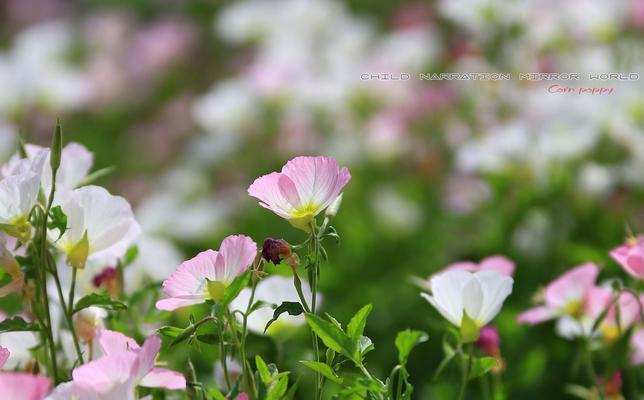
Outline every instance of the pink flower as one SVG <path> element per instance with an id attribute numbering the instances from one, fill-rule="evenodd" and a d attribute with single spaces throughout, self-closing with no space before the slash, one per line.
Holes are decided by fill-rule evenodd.
<path id="1" fill-rule="evenodd" d="M 171 311 L 181 307 L 202 303 L 209 299 L 218 301 L 226 287 L 239 275 L 246 271 L 253 261 L 257 253 L 257 246 L 253 240 L 243 235 L 225 237 L 221 245 L 220 251 L 208 250 L 200 253 L 193 258 L 182 263 L 170 277 L 163 282 L 163 291 L 169 298 L 160 300 L 156 303 L 156 307 L 161 310 Z"/>
<path id="2" fill-rule="evenodd" d="M 0 368 L 2 368 L 8 359 L 10 355 L 10 351 L 7 348 L 0 346 Z"/>
<path id="3" fill-rule="evenodd" d="M 520 314 L 517 321 L 521 323 L 536 324 L 554 318 L 561 315 L 574 315 L 582 311 L 587 292 L 592 288 L 599 273 L 599 269 L 594 263 L 586 263 L 568 271 L 550 283 L 546 288 L 544 292 L 544 305 L 529 309 Z"/>
<path id="4" fill-rule="evenodd" d="M 459 262 L 448 265 L 442 272 L 456 270 L 464 270 L 472 272 L 484 271 L 488 270 L 497 272 L 503 275 L 512 276 L 515 269 L 515 265 L 513 261 L 501 255 L 493 255 L 485 258 L 478 263 L 467 261 Z"/>
<path id="5" fill-rule="evenodd" d="M 10 372 L 0 372 L 0 399 L 23 400 L 42 400 L 47 394 L 51 386 L 51 380 L 46 377 L 26 373 Z"/>
<path id="6" fill-rule="evenodd" d="M 644 326 L 635 331 L 631 337 L 630 343 L 632 348 L 631 359 L 630 357 L 631 364 L 635 365 L 639 365 L 644 364 Z"/>
<path id="7" fill-rule="evenodd" d="M 272 211 L 281 217 L 286 219 L 295 227 L 308 231 L 308 226 L 314 217 L 333 203 L 352 176 L 346 167 L 340 168 L 336 160 L 329 157 L 319 156 L 317 157 L 297 157 L 290 161 L 283 167 L 281 172 L 274 172 L 256 179 L 248 189 L 249 195 L 258 199 L 260 205 Z"/>
<path id="8" fill-rule="evenodd" d="M 644 279 L 644 236 L 640 236 L 637 238 L 631 238 L 627 240 L 625 244 L 612 250 L 610 253 L 611 257 L 630 275 L 638 279 Z"/>
<path id="9" fill-rule="evenodd" d="M 166 369 L 154 367 L 155 361 L 160 349 L 161 341 L 158 336 L 153 336 L 147 339 L 141 347 L 132 339 L 118 332 L 102 330 L 97 338 L 104 356 L 75 369 L 72 374 L 74 380 L 59 385 L 47 399 L 52 400 L 67 400 L 76 398 L 90 400 L 135 400 L 135 386 L 155 387 L 173 390 L 186 388 L 185 378 L 180 373 Z"/>
<path id="10" fill-rule="evenodd" d="M 500 353 L 499 349 L 500 345 L 500 336 L 497 328 L 493 325 L 488 325 L 480 329 L 479 337 L 475 343 L 477 347 L 481 349 L 485 355 L 492 357 L 500 358 Z"/>

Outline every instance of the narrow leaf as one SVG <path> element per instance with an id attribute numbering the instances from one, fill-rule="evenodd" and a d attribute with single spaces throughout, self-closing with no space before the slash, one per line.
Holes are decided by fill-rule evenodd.
<path id="1" fill-rule="evenodd" d="M 247 286 L 250 280 L 250 271 L 246 271 L 246 272 L 236 277 L 230 285 L 225 289 L 223 294 L 221 298 L 217 303 L 220 310 L 225 310 L 230 303 L 236 298 L 243 288 Z"/>
<path id="2" fill-rule="evenodd" d="M 354 315 L 350 321 L 347 326 L 347 333 L 354 341 L 358 341 L 362 337 L 368 315 L 369 315 L 373 308 L 371 304 L 368 304 L 363 307 Z"/>
<path id="3" fill-rule="evenodd" d="M 335 374 L 334 370 L 328 365 L 324 363 L 313 361 L 304 360 L 300 362 L 309 368 L 317 372 L 323 376 L 336 383 L 342 384 L 343 379 Z"/>
<path id="4" fill-rule="evenodd" d="M 356 363 L 360 363 L 360 360 L 356 359 L 355 354 L 356 350 L 356 346 L 352 339 L 333 323 L 327 321 L 314 314 L 306 314 L 306 320 L 309 326 L 313 331 L 323 342 L 328 347 L 335 351 L 344 355 Z"/>
<path id="5" fill-rule="evenodd" d="M 276 321 L 277 321 L 280 315 L 286 312 L 290 315 L 295 316 L 302 314 L 304 310 L 299 302 L 284 302 L 278 306 L 274 311 L 272 319 L 268 321 L 267 325 L 265 327 L 264 332 L 266 332 L 271 325 Z"/>
<path id="6" fill-rule="evenodd" d="M 499 366 L 499 361 L 492 357 L 482 357 L 478 358 L 474 358 L 472 364 L 471 371 L 470 369 L 469 379 L 473 379 L 483 375 L 493 368 Z"/>
<path id="7" fill-rule="evenodd" d="M 0 324 L 0 333 L 10 332 L 27 331 L 40 331 L 40 326 L 35 323 L 29 323 L 20 317 L 16 316 L 15 317 L 4 319 Z"/>
<path id="8" fill-rule="evenodd" d="M 91 306 L 95 306 L 107 309 L 114 310 L 123 310 L 127 309 L 126 304 L 116 300 L 111 299 L 109 296 L 101 294 L 96 293 L 92 293 L 83 297 L 76 303 L 73 313 L 75 313 L 83 309 Z"/>
<path id="9" fill-rule="evenodd" d="M 399 332 L 395 340 L 395 345 L 398 350 L 399 357 L 399 361 L 401 365 L 406 365 L 409 355 L 411 351 L 415 346 L 428 340 L 428 336 L 425 332 L 414 330 L 406 329 L 406 330 Z"/>

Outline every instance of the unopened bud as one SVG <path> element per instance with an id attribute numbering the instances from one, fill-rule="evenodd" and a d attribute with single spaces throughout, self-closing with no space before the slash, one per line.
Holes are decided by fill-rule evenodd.
<path id="1" fill-rule="evenodd" d="M 50 167 L 54 174 L 55 174 L 59 167 L 61 162 L 62 148 L 62 132 L 59 120 L 57 122 L 55 130 L 52 140 L 50 155 Z"/>
<path id="2" fill-rule="evenodd" d="M 276 265 L 280 263 L 282 259 L 285 259 L 291 256 L 292 252 L 291 247 L 285 240 L 281 239 L 266 238 L 263 243 L 262 252 L 262 257 L 267 261 L 271 262 Z"/>
<path id="3" fill-rule="evenodd" d="M 74 268 L 83 269 L 87 260 L 89 253 L 89 243 L 87 235 L 87 231 L 86 230 L 82 238 L 82 239 L 73 246 L 67 255 L 67 262 L 70 266 Z"/>
<path id="4" fill-rule="evenodd" d="M 106 289 L 112 298 L 118 298 L 120 293 L 120 287 L 118 277 L 117 269 L 113 267 L 105 267 L 100 273 L 95 275 L 92 279 L 92 283 L 94 287 Z"/>
<path id="5" fill-rule="evenodd" d="M 329 218 L 332 218 L 336 216 L 342 202 L 343 195 L 341 192 L 326 210 L 325 212 L 325 216 Z"/>
<path id="6" fill-rule="evenodd" d="M 80 339 L 86 343 L 92 342 L 97 335 L 99 330 L 103 328 L 104 326 L 103 320 L 107 317 L 107 312 L 101 308 L 92 306 L 81 310 L 74 317 L 73 325 L 76 333 Z"/>

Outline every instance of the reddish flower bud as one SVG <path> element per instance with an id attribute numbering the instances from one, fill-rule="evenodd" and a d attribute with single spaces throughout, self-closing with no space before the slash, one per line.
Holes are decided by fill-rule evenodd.
<path id="1" fill-rule="evenodd" d="M 276 265 L 280 263 L 281 260 L 290 257 L 292 253 L 290 245 L 285 240 L 281 239 L 266 238 L 263 243 L 262 252 L 262 257 L 267 261 L 269 261 Z"/>

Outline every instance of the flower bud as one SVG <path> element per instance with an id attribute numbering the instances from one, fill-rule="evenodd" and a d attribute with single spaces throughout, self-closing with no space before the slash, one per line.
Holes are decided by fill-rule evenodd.
<path id="1" fill-rule="evenodd" d="M 81 310 L 74 317 L 73 325 L 76 333 L 80 339 L 86 343 L 92 342 L 96 336 L 99 330 L 103 328 L 104 326 L 103 320 L 107 317 L 107 312 L 101 308 L 92 306 Z"/>
<path id="2" fill-rule="evenodd" d="M 280 263 L 282 259 L 285 259 L 291 256 L 292 252 L 291 247 L 285 240 L 281 239 L 266 238 L 263 243 L 262 252 L 262 257 L 267 261 L 271 262 L 276 265 Z"/>
<path id="3" fill-rule="evenodd" d="M 59 167 L 61 162 L 62 148 L 62 132 L 59 120 L 57 122 L 55 130 L 52 140 L 50 156 L 50 167 L 54 174 L 55 174 Z"/>
<path id="4" fill-rule="evenodd" d="M 327 209 L 326 208 L 325 215 L 326 217 L 331 218 L 335 217 L 341 205 L 343 197 L 343 193 L 340 193 Z"/>
<path id="5" fill-rule="evenodd" d="M 89 243 L 87 235 L 87 231 L 86 230 L 82 238 L 82 239 L 73 246 L 67 255 L 67 262 L 70 266 L 74 268 L 83 269 L 85 265 L 89 252 Z"/>

